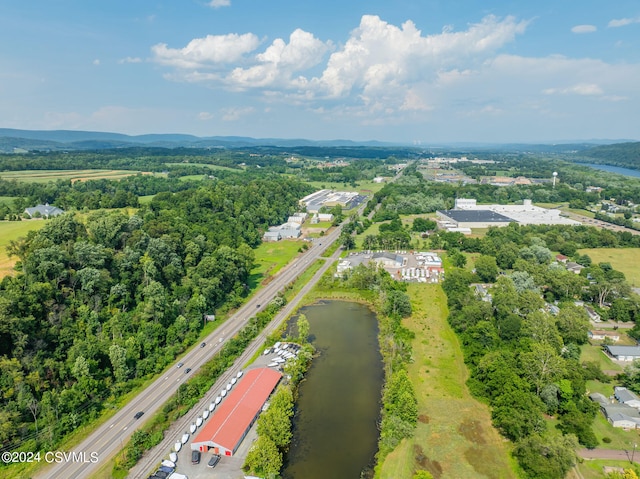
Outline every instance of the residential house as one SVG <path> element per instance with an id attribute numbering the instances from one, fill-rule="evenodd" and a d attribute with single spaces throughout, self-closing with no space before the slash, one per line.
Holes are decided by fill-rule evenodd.
<path id="1" fill-rule="evenodd" d="M 40 204 L 34 207 L 24 209 L 24 213 L 29 215 L 30 218 L 37 217 L 48 218 L 57 216 L 63 214 L 64 210 L 48 204 Z"/>
<path id="2" fill-rule="evenodd" d="M 630 362 L 640 358 L 640 346 L 626 346 L 604 345 L 604 352 L 608 355 L 613 359 L 620 361 Z"/>
<path id="3" fill-rule="evenodd" d="M 610 404 L 605 406 L 601 406 L 601 410 L 609 423 L 614 427 L 626 429 L 637 429 L 640 425 L 640 412 L 634 408 L 624 404 Z"/>
<path id="4" fill-rule="evenodd" d="M 592 307 L 588 306 L 584 306 L 584 308 L 591 321 L 597 322 L 601 322 L 601 317 Z"/>
<path id="5" fill-rule="evenodd" d="M 283 238 L 282 237 L 279 231 L 269 231 L 265 232 L 262 238 L 263 241 L 268 242 L 274 242 L 279 241 Z"/>
<path id="6" fill-rule="evenodd" d="M 640 408 L 640 398 L 633 392 L 629 390 L 625 387 L 614 387 L 614 397 L 621 403 L 632 407 L 637 409 Z"/>
<path id="7" fill-rule="evenodd" d="M 565 263 L 565 265 L 567 270 L 576 274 L 579 274 L 584 267 L 584 266 L 574 262 L 569 262 L 569 261 Z"/>
<path id="8" fill-rule="evenodd" d="M 617 331 L 613 330 L 589 330 L 588 335 L 589 339 L 596 341 L 601 341 L 608 338 L 611 342 L 618 342 L 620 339 L 620 335 Z"/>
<path id="9" fill-rule="evenodd" d="M 559 254 L 555 256 L 556 261 L 557 261 L 561 263 L 566 264 L 569 258 L 567 256 L 560 254 Z"/>

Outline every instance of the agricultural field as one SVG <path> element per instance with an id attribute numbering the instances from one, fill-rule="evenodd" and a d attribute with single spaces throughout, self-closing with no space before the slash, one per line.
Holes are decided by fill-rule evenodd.
<path id="1" fill-rule="evenodd" d="M 33 230 L 37 230 L 41 228 L 46 224 L 46 220 L 26 220 L 22 221 L 0 221 L 0 278 L 12 273 L 17 258 L 9 258 L 5 247 L 13 240 L 26 236 L 29 231 Z"/>
<path id="2" fill-rule="evenodd" d="M 166 166 L 191 166 L 202 167 L 207 168 L 213 170 L 220 170 L 238 172 L 242 172 L 243 170 L 239 168 L 232 168 L 224 166 L 208 164 L 206 163 L 193 163 L 187 162 L 189 163 L 166 163 Z"/>
<path id="3" fill-rule="evenodd" d="M 120 170 L 89 169 L 85 170 L 32 170 L 10 171 L 0 172 L 0 178 L 7 180 L 13 180 L 21 182 L 41 183 L 54 182 L 58 180 L 73 181 L 71 182 L 103 179 L 116 180 L 139 174 L 152 174 L 147 172 L 127 170 Z"/>
<path id="4" fill-rule="evenodd" d="M 580 254 L 587 254 L 595 264 L 603 262 L 611 264 L 613 268 L 624 273 L 627 281 L 632 286 L 640 286 L 640 270 L 637 266 L 640 262 L 640 248 L 596 248 L 594 249 L 585 249 L 579 250 Z"/>
<path id="5" fill-rule="evenodd" d="M 515 465 L 509 454 L 509 445 L 492 426 L 488 407 L 471 397 L 465 385 L 468 374 L 457 337 L 447 322 L 446 296 L 439 285 L 409 284 L 408 289 L 414 313 L 404 324 L 416 334 L 413 344 L 413 362 L 408 365 L 409 375 L 416 389 L 419 419 L 414 436 L 403 441 L 378 467 L 376 478 L 385 479 L 412 478 L 415 470 L 426 469 L 439 479 L 480 478 L 501 479 L 516 478 Z"/>

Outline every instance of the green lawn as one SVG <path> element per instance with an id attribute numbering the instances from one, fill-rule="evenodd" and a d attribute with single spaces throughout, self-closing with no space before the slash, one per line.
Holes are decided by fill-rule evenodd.
<path id="1" fill-rule="evenodd" d="M 5 204 L 11 206 L 12 206 L 15 199 L 15 197 L 4 196 L 0 196 L 0 204 Z"/>
<path id="2" fill-rule="evenodd" d="M 224 166 L 208 164 L 204 163 L 192 163 L 189 162 L 185 163 L 166 163 L 167 166 L 189 166 L 204 167 L 213 170 L 221 170 L 237 172 L 242 172 L 245 170 L 238 168 L 232 168 Z"/>
<path id="3" fill-rule="evenodd" d="M 349 184 L 346 184 L 341 182 L 319 181 L 311 181 L 307 183 L 318 189 L 329 189 L 341 191 L 356 191 L 360 193 L 375 193 L 384 187 L 386 183 L 375 183 L 372 181 L 358 181 L 355 188 Z"/>
<path id="4" fill-rule="evenodd" d="M 593 263 L 607 262 L 611 264 L 613 268 L 625 274 L 627 282 L 633 286 L 640 286 L 640 268 L 636 265 L 640 264 L 640 248 L 597 248 L 595 249 L 583 249 L 579 250 L 580 254 L 586 254 L 591 258 Z"/>
<path id="5" fill-rule="evenodd" d="M 618 371 L 622 372 L 622 367 L 615 363 L 608 357 L 603 352 L 599 345 L 585 344 L 587 345 L 582 346 L 580 361 L 583 362 L 587 361 L 599 364 L 602 370 Z"/>
<path id="6" fill-rule="evenodd" d="M 408 289 L 412 302 L 414 313 L 404 324 L 417 335 L 413 341 L 413 361 L 407 368 L 416 390 L 418 400 L 419 422 L 413 437 L 402 442 L 377 468 L 375 477 L 381 479 L 411 479 L 416 469 L 426 469 L 439 479 L 481 478 L 488 479 L 516 478 L 515 465 L 509 455 L 509 445 L 492 426 L 488 407 L 471 397 L 465 385 L 468 374 L 457 337 L 446 321 L 447 314 L 446 297 L 439 285 L 409 284 Z"/>
<path id="7" fill-rule="evenodd" d="M 33 230 L 37 230 L 41 228 L 46 224 L 46 220 L 25 220 L 21 221 L 0 221 L 0 278 L 5 276 L 11 272 L 16 261 L 16 258 L 9 258 L 6 251 L 6 247 L 12 240 L 16 240 L 17 238 L 26 236 L 29 231 Z"/>
<path id="8" fill-rule="evenodd" d="M 152 200 L 155 195 L 147 195 L 143 196 L 140 196 L 138 199 L 140 204 L 142 205 L 149 204 Z"/>

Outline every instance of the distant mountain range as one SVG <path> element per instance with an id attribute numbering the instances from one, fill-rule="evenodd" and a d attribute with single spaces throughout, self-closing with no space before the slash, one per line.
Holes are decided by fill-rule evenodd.
<path id="1" fill-rule="evenodd" d="M 151 134 L 131 136 L 117 133 L 67 130 L 25 130 L 0 128 L 0 152 L 11 153 L 21 150 L 87 150 L 138 147 L 158 147 L 173 148 L 180 147 L 203 148 L 237 148 L 262 146 L 285 147 L 301 146 L 334 147 L 355 147 L 359 146 L 378 147 L 397 146 L 398 144 L 375 141 L 358 142 L 347 140 L 316 141 L 303 139 L 286 139 L 270 138 L 258 139 L 249 137 L 231 136 L 223 136 L 201 137 L 184 134 Z"/>
<path id="2" fill-rule="evenodd" d="M 252 148 L 256 147 L 287 148 L 299 147 L 334 148 L 355 148 L 359 147 L 380 148 L 396 148 L 417 149 L 436 153 L 440 151 L 467 153 L 485 151 L 528 153 L 571 153 L 582 152 L 597 145 L 608 145 L 626 142 L 631 140 L 610 140 L 602 139 L 540 143 L 507 143 L 503 144 L 474 142 L 424 143 L 409 144 L 375 141 L 330 140 L 318 141 L 305 139 L 257 138 L 237 136 L 221 136 L 201 137 L 185 134 L 149 134 L 133 136 L 117 133 L 68 130 L 28 130 L 0 128 L 0 153 L 11 153 L 36 150 L 49 151 L 97 150 L 138 147 L 186 148 Z"/>

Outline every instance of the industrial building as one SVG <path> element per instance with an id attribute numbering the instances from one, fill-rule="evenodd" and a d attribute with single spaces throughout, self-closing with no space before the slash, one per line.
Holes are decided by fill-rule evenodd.
<path id="1" fill-rule="evenodd" d="M 334 190 L 323 189 L 306 196 L 299 201 L 300 206 L 305 207 L 308 212 L 316 213 L 324 206 L 331 208 L 337 206 L 346 209 L 350 209 L 356 206 L 367 198 L 355 192 L 332 191 Z"/>
<path id="2" fill-rule="evenodd" d="M 448 229 L 453 228 L 486 228 L 491 226 L 502 227 L 514 222 L 524 225 L 534 224 L 547 225 L 561 224 L 566 225 L 580 225 L 581 223 L 562 216 L 560 210 L 543 208 L 532 205 L 531 200 L 524 200 L 522 205 L 477 205 L 475 199 L 462 199 L 455 200 L 455 208 L 451 210 L 437 211 L 438 215 L 441 219 L 442 226 Z"/>
<path id="3" fill-rule="evenodd" d="M 340 277 L 351 272 L 356 267 L 361 264 L 375 263 L 388 272 L 393 278 L 399 281 L 412 282 L 435 283 L 439 282 L 444 272 L 441 259 L 435 253 L 427 252 L 408 252 L 404 251 L 394 252 L 379 251 L 375 252 L 368 251 L 360 253 L 351 253 L 340 261 L 337 265 L 335 276 Z"/>
<path id="4" fill-rule="evenodd" d="M 232 456 L 236 451 L 261 411 L 267 400 L 276 387 L 282 376 L 280 372 L 267 368 L 258 368 L 247 371 L 243 377 L 215 411 L 209 421 L 191 443 L 191 449 L 203 452 L 211 451 L 215 454 L 226 456 Z"/>

